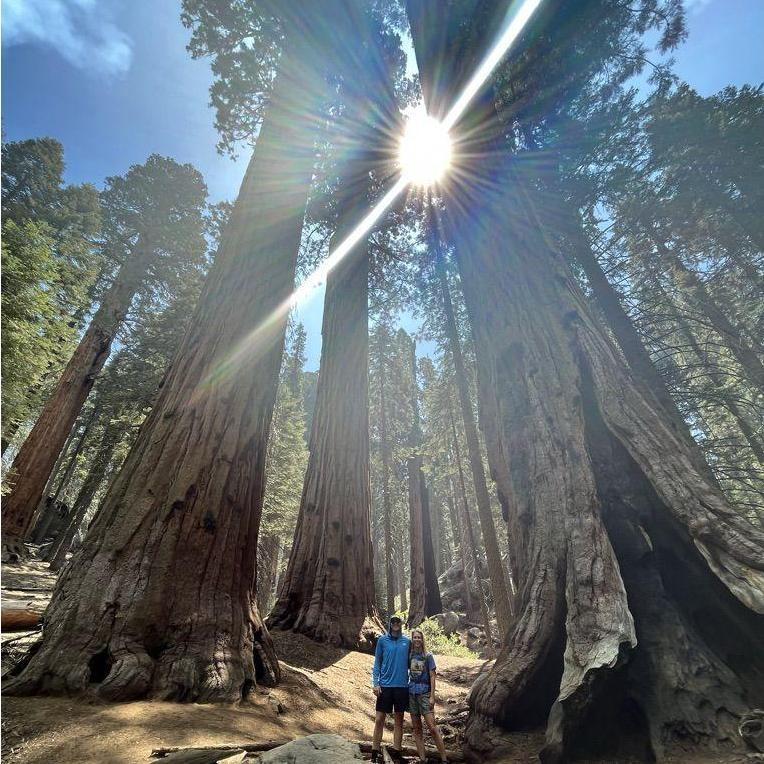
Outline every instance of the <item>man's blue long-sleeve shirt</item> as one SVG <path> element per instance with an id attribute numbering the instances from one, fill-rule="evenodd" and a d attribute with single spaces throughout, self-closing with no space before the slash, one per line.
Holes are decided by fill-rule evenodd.
<path id="1" fill-rule="evenodd" d="M 410 639 L 402 635 L 396 638 L 392 637 L 388 632 L 379 638 L 377 642 L 372 676 L 373 686 L 388 687 L 408 687 L 408 660 L 410 645 Z"/>

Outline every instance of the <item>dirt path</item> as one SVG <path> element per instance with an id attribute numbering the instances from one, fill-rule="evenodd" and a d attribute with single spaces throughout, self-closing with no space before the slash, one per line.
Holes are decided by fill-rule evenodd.
<path id="1" fill-rule="evenodd" d="M 99 762 L 122 764 L 148 761 L 152 748 L 170 746 L 192 746 L 285 739 L 321 731 L 335 732 L 351 739 L 369 739 L 373 728 L 373 698 L 370 681 L 373 658 L 369 655 L 321 646 L 298 635 L 276 632 L 274 636 L 285 671 L 284 683 L 269 693 L 257 694 L 253 702 L 239 707 L 155 702 L 112 704 L 69 698 L 3 698 L 3 761 L 25 764 Z M 480 669 L 482 662 L 442 657 L 439 662 L 443 675 L 438 694 L 442 700 L 439 716 L 462 706 L 471 676 Z M 280 714 L 277 709 L 279 702 L 284 710 Z"/>

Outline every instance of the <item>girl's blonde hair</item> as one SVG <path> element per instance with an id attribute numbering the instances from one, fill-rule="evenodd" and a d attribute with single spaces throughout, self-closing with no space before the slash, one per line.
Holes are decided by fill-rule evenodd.
<path id="1" fill-rule="evenodd" d="M 427 651 L 425 639 L 425 635 L 421 629 L 416 628 L 411 630 L 412 648 L 413 646 L 413 637 L 415 633 L 421 635 L 422 641 L 422 651 L 426 656 Z"/>

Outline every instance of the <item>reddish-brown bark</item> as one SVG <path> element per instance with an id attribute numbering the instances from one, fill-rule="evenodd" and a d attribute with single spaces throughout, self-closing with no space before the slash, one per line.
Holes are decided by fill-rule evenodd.
<path id="1" fill-rule="evenodd" d="M 369 445 L 368 440 L 368 257 L 365 243 L 357 247 L 329 273 L 325 298 L 319 382 L 310 440 L 310 454 L 293 545 L 288 566 L 268 623 L 271 628 L 296 630 L 322 642 L 369 650 L 381 626 L 376 613 L 370 523 Z M 347 206 L 345 222 L 334 237 L 336 245 L 349 226 L 357 220 L 361 201 Z"/>
<path id="2" fill-rule="evenodd" d="M 266 447 L 284 342 L 286 312 L 279 310 L 293 288 L 297 252 L 313 167 L 312 135 L 306 126 L 293 120 L 294 108 L 303 108 L 315 80 L 306 78 L 297 41 L 292 41 L 282 59 L 281 69 L 250 166 L 193 319 L 164 382 L 160 395 L 83 545 L 60 578 L 48 610 L 42 643 L 21 673 L 3 689 L 13 693 L 97 691 L 102 697 L 121 700 L 146 696 L 189 701 L 236 701 L 249 693 L 256 682 L 275 683 L 280 673 L 273 647 L 255 604 L 256 549 L 263 494 Z"/>

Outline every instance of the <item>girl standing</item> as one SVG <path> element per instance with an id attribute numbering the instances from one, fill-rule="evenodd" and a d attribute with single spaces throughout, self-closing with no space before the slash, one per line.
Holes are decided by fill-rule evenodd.
<path id="1" fill-rule="evenodd" d="M 447 762 L 446 752 L 442 737 L 436 724 L 434 711 L 435 703 L 436 667 L 433 655 L 427 652 L 423 632 L 414 628 L 411 632 L 411 648 L 409 656 L 409 711 L 411 715 L 414 739 L 420 762 L 426 761 L 422 721 L 423 717 L 441 757 L 441 762 Z"/>

